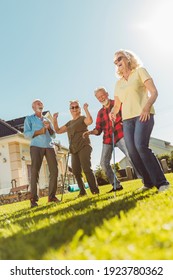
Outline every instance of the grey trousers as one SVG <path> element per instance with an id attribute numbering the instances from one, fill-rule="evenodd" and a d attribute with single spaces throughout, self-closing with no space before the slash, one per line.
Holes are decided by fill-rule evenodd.
<path id="1" fill-rule="evenodd" d="M 43 157 L 45 156 L 46 158 L 50 174 L 49 181 L 49 187 L 48 194 L 50 198 L 56 197 L 55 196 L 57 188 L 57 184 L 58 170 L 56 157 L 55 152 L 53 148 L 42 148 L 34 146 L 30 146 L 31 164 L 31 199 L 33 199 L 38 202 L 37 185 L 38 182 L 40 169 L 43 161 Z"/>
<path id="2" fill-rule="evenodd" d="M 91 154 L 92 150 L 91 146 L 87 145 L 83 147 L 79 152 L 72 154 L 71 158 L 72 162 L 72 167 L 73 173 L 76 179 L 78 185 L 80 189 L 80 194 L 82 195 L 86 193 L 84 183 L 82 179 L 82 169 L 85 175 L 89 186 L 92 193 L 99 193 L 99 191 L 96 179 L 92 169 L 91 168 Z"/>

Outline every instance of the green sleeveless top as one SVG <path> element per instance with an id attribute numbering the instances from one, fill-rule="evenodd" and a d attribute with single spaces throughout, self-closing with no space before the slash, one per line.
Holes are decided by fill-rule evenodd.
<path id="1" fill-rule="evenodd" d="M 84 122 L 85 117 L 84 116 L 80 116 L 79 118 L 75 120 L 71 120 L 64 125 L 67 127 L 67 132 L 69 141 L 69 145 L 70 153 L 76 153 L 81 150 L 84 146 L 89 145 L 90 145 L 90 140 L 87 136 L 87 138 L 83 138 L 82 136 L 84 132 L 88 130 L 87 127 L 87 126 Z"/>

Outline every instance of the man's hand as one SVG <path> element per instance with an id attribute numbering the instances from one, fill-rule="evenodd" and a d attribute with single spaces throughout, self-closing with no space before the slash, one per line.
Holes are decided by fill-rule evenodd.
<path id="1" fill-rule="evenodd" d="M 90 137 L 88 136 L 92 133 L 89 131 L 87 131 L 83 133 L 82 137 L 85 138 Z"/>
<path id="2" fill-rule="evenodd" d="M 46 129 L 47 128 L 43 127 L 41 129 L 34 132 L 33 138 L 35 138 L 35 137 L 46 133 Z"/>
<path id="3" fill-rule="evenodd" d="M 44 128 L 49 130 L 50 128 L 50 122 L 48 121 L 43 121 L 44 127 Z"/>
<path id="4" fill-rule="evenodd" d="M 45 131 L 48 130 L 50 135 L 53 135 L 54 133 L 54 131 L 51 127 L 51 126 L 50 122 L 46 120 L 47 121 L 43 121 Z"/>

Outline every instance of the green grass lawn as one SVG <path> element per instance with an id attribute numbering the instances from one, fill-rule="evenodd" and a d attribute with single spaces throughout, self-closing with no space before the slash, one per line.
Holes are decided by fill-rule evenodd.
<path id="1" fill-rule="evenodd" d="M 17 203 L 0 206 L 0 259 L 17 260 L 25 259 L 35 260 L 39 259 L 46 260 L 89 260 L 93 259 L 100 260 L 106 259 L 107 260 L 115 259 L 124 260 L 143 260 L 147 259 L 164 260 L 173 259 L 173 173 L 166 175 L 171 184 L 170 190 L 159 194 L 155 188 L 140 194 L 136 191 L 141 185 L 141 180 L 128 181 L 123 183 L 124 189 L 115 195 L 105 193 L 111 188 L 110 185 L 100 187 L 100 196 L 92 196 L 88 189 L 88 196 L 83 198 L 76 198 L 78 192 L 65 194 L 62 202 L 58 204 L 52 203 L 47 204 L 47 197 L 41 198 L 37 208 L 30 209 L 30 205 L 29 201 L 25 201 Z"/>

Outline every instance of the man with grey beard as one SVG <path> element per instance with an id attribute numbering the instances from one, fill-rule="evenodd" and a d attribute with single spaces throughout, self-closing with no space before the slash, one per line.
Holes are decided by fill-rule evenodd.
<path id="1" fill-rule="evenodd" d="M 55 152 L 52 143 L 52 138 L 55 138 L 55 133 L 52 125 L 48 118 L 45 118 L 42 113 L 44 107 L 43 102 L 37 99 L 32 102 L 32 107 L 34 114 L 25 118 L 24 125 L 24 133 L 25 137 L 31 140 L 30 148 L 31 162 L 31 196 L 30 200 L 31 204 L 31 208 L 38 206 L 37 202 L 38 200 L 37 189 L 37 185 L 39 177 L 39 172 L 43 161 L 43 157 L 45 156 L 48 164 L 50 174 L 49 189 L 48 198 L 48 202 L 60 202 L 55 195 L 57 188 L 57 181 L 58 173 L 57 162 Z"/>
<path id="2" fill-rule="evenodd" d="M 111 111 L 114 106 L 114 100 L 109 99 L 109 95 L 106 89 L 102 87 L 98 88 L 94 91 L 96 99 L 102 104 L 102 108 L 99 111 L 97 115 L 96 121 L 96 125 L 94 129 L 90 131 L 85 132 L 83 136 L 83 137 L 87 137 L 89 135 L 100 135 L 103 131 L 103 144 L 100 164 L 102 168 L 107 176 L 110 183 L 114 187 L 108 192 L 112 192 L 122 190 L 123 188 L 116 176 L 115 178 L 116 180 L 116 186 L 114 186 L 114 176 L 115 176 L 111 166 L 110 163 L 112 157 L 113 147 L 113 132 L 114 134 L 114 147 L 118 147 L 127 157 L 130 163 L 132 164 L 126 147 L 123 132 L 123 128 L 121 114 L 121 108 L 117 115 L 116 122 L 112 123 L 112 122 L 109 117 L 109 115 Z"/>

